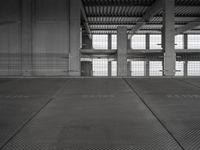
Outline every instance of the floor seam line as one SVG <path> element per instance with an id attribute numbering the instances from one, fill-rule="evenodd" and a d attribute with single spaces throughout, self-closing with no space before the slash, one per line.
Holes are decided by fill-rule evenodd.
<path id="1" fill-rule="evenodd" d="M 174 79 L 174 80 L 187 84 L 197 88 L 200 89 L 200 86 L 198 86 L 194 84 L 187 81 L 186 81 L 179 79 Z"/>
<path id="2" fill-rule="evenodd" d="M 3 146 L 0 146 L 0 150 L 2 150 L 13 138 L 23 130 L 26 125 L 29 125 L 27 124 L 31 122 L 29 121 L 31 121 L 45 108 L 48 104 L 54 100 L 56 95 L 65 87 L 66 83 L 55 93 L 55 94 L 51 96 L 47 102 L 37 111 L 29 118 L 22 124 L 22 126 L 17 129 L 13 134 L 14 135 L 12 135 L 6 140 L 4 144 L 1 145 Z"/>
<path id="3" fill-rule="evenodd" d="M 186 150 L 185 149 L 181 144 L 172 133 L 166 126 L 159 118 L 148 105 L 140 95 L 135 89 L 132 84 L 131 84 L 126 80 L 128 79 L 122 78 L 127 85 L 129 86 L 132 91 L 133 92 L 134 92 L 141 101 L 147 108 L 157 120 L 161 125 L 173 139 L 180 147 L 182 150 Z"/>

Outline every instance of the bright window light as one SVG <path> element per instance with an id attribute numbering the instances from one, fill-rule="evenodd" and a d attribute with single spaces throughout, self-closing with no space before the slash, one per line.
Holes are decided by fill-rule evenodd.
<path id="1" fill-rule="evenodd" d="M 200 76 L 200 61 L 188 61 L 188 76 Z"/>
<path id="2" fill-rule="evenodd" d="M 145 74 L 145 62 L 143 61 L 131 61 L 131 76 L 144 76 Z"/>
<path id="3" fill-rule="evenodd" d="M 131 39 L 131 48 L 134 49 L 146 49 L 146 35 L 133 35 Z"/>
<path id="4" fill-rule="evenodd" d="M 117 76 L 117 61 L 112 61 L 111 64 L 112 71 L 111 72 L 111 76 Z"/>
<path id="5" fill-rule="evenodd" d="M 97 58 L 93 59 L 93 76 L 108 76 L 108 59 L 100 59 Z"/>
<path id="6" fill-rule="evenodd" d="M 184 47 L 184 42 L 183 35 L 176 35 L 175 38 L 175 49 L 183 49 Z"/>
<path id="7" fill-rule="evenodd" d="M 176 61 L 176 71 L 175 76 L 184 76 L 184 61 Z"/>
<path id="8" fill-rule="evenodd" d="M 117 35 L 112 35 L 112 45 L 111 49 L 117 49 Z"/>
<path id="9" fill-rule="evenodd" d="M 149 74 L 150 72 L 150 76 L 162 76 L 163 75 L 162 70 L 163 66 L 162 68 L 162 61 L 150 61 L 149 63 L 150 67 L 149 65 L 150 70 Z"/>
<path id="10" fill-rule="evenodd" d="M 159 34 L 153 34 L 155 35 L 150 35 L 150 49 L 162 49 L 161 42 L 161 35 Z"/>
<path id="11" fill-rule="evenodd" d="M 200 35 L 190 35 L 189 33 L 188 38 L 188 49 L 200 49 Z"/>
<path id="12" fill-rule="evenodd" d="M 93 48 L 96 49 L 108 49 L 108 35 L 93 35 L 92 38 Z"/>

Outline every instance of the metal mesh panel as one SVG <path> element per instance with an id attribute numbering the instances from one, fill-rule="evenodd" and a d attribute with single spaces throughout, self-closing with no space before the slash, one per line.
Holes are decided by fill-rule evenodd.
<path id="1" fill-rule="evenodd" d="M 186 62 L 182 61 L 176 61 L 176 72 L 175 76 L 184 76 L 184 63 Z"/>
<path id="2" fill-rule="evenodd" d="M 162 49 L 161 44 L 161 35 L 160 34 L 156 34 L 154 35 L 150 35 L 150 49 Z"/>
<path id="3" fill-rule="evenodd" d="M 183 35 L 176 35 L 175 38 L 175 49 L 183 49 L 184 47 L 184 42 Z"/>
<path id="4" fill-rule="evenodd" d="M 108 49 L 108 35 L 93 35 L 93 39 L 92 40 L 93 44 L 93 48 L 96 49 Z"/>
<path id="5" fill-rule="evenodd" d="M 163 71 L 162 61 L 150 61 L 149 64 L 150 72 L 150 76 L 162 76 L 162 69 Z"/>
<path id="6" fill-rule="evenodd" d="M 145 62 L 143 61 L 131 61 L 131 76 L 145 76 Z"/>
<path id="7" fill-rule="evenodd" d="M 111 76 L 117 76 L 117 61 L 112 61 L 111 63 L 111 67 L 112 71 L 111 72 Z"/>
<path id="8" fill-rule="evenodd" d="M 93 64 L 93 76 L 108 76 L 108 59 L 102 59 L 94 58 L 92 62 Z"/>
<path id="9" fill-rule="evenodd" d="M 188 61 L 188 67 L 187 65 L 188 69 L 188 76 L 200 76 L 200 61 Z"/>
<path id="10" fill-rule="evenodd" d="M 200 39 L 200 35 L 190 35 L 189 33 L 188 38 L 188 49 L 199 49 L 200 47 L 200 41 L 199 43 Z"/>
<path id="11" fill-rule="evenodd" d="M 117 35 L 112 35 L 112 49 L 117 49 Z"/>
<path id="12" fill-rule="evenodd" d="M 140 34 L 132 36 L 131 41 L 131 48 L 134 49 L 145 49 L 146 47 L 146 35 L 138 35 Z"/>

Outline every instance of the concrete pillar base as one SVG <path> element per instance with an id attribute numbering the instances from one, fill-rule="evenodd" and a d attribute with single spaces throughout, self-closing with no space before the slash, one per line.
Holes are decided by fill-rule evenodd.
<path id="1" fill-rule="evenodd" d="M 176 60 L 176 54 L 174 53 L 164 53 L 164 76 L 175 76 L 176 70 L 176 64 L 175 66 L 176 62 L 175 64 Z"/>

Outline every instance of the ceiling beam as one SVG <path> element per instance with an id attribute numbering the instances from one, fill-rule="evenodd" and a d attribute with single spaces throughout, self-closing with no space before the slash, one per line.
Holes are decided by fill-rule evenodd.
<path id="1" fill-rule="evenodd" d="M 148 21 L 155 15 L 160 11 L 162 10 L 162 0 L 156 0 L 156 2 L 149 8 L 147 10 L 145 14 L 142 18 L 137 21 L 141 23 L 137 23 L 135 27 L 133 27 L 131 31 L 130 30 L 128 38 L 130 39 L 136 31 L 140 29 L 145 23 L 145 21 Z"/>
<path id="2" fill-rule="evenodd" d="M 151 3 L 143 4 L 135 4 L 131 2 L 130 4 L 130 2 L 124 3 L 113 4 L 113 2 L 105 4 L 95 4 L 97 3 L 90 4 L 86 4 L 83 6 L 88 7 L 148 7 L 152 5 Z M 199 1 L 198 4 L 187 4 L 177 3 L 176 2 L 175 7 L 199 7 L 200 5 Z"/>
<path id="3" fill-rule="evenodd" d="M 82 2 L 81 5 L 81 12 L 83 16 L 84 20 L 84 25 L 88 34 L 89 38 L 92 39 L 91 33 L 88 22 L 88 20 L 84 7 Z"/>
<path id="4" fill-rule="evenodd" d="M 186 25 L 175 30 L 175 34 L 177 34 L 175 35 L 183 33 L 189 30 L 193 29 L 198 26 L 200 26 L 200 18 L 197 19 L 187 24 Z"/>

